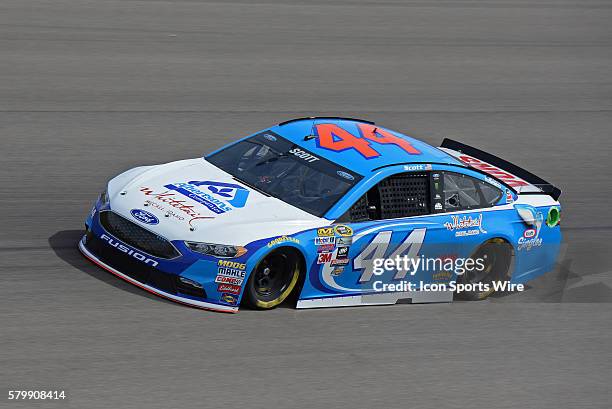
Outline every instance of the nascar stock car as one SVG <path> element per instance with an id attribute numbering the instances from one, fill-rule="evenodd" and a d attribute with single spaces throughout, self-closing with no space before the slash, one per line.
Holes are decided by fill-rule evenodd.
<path id="1" fill-rule="evenodd" d="M 559 189 L 531 173 L 497 157 L 461 143 L 446 138 L 439 148 L 364 120 L 334 117 L 311 117 L 287 121 L 230 144 L 206 156 L 159 165 L 136 167 L 111 179 L 86 220 L 86 231 L 78 246 L 86 258 L 119 277 L 154 294 L 191 306 L 226 312 L 236 312 L 241 304 L 264 310 L 275 307 L 287 299 L 295 301 L 297 308 L 453 301 L 456 291 L 423 291 L 416 287 L 400 292 L 392 286 L 401 281 L 428 283 L 474 283 L 506 278 L 509 283 L 524 283 L 554 268 L 561 243 Z M 460 257 L 480 255 L 485 264 L 481 270 L 460 275 L 454 271 L 375 271 L 373 260 L 399 256 L 421 257 Z M 468 299 L 484 299 L 495 290 L 476 286 L 462 295 Z"/>

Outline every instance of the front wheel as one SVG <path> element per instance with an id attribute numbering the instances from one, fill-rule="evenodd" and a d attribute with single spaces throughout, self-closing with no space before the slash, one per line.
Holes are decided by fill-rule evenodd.
<path id="1" fill-rule="evenodd" d="M 482 244 L 474 253 L 471 257 L 474 260 L 480 259 L 484 260 L 484 267 L 481 271 L 476 270 L 466 271 L 463 275 L 459 276 L 457 283 L 475 287 L 474 291 L 464 291 L 455 294 L 458 299 L 469 300 L 483 300 L 493 294 L 494 290 L 492 285 L 493 281 L 504 280 L 508 279 L 512 262 L 513 252 L 512 246 L 507 242 L 501 239 L 492 239 Z M 489 288 L 481 290 L 477 287 L 479 283 L 487 284 Z"/>
<path id="2" fill-rule="evenodd" d="M 245 301 L 247 305 L 259 309 L 271 309 L 281 304 L 292 292 L 295 288 L 299 278 L 301 269 L 301 256 L 296 250 L 289 248 L 283 248 L 274 251 L 264 257 L 256 267 L 250 276 L 245 289 Z"/>

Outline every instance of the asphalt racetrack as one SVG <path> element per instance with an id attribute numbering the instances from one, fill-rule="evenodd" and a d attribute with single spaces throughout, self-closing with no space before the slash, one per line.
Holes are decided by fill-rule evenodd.
<path id="1" fill-rule="evenodd" d="M 0 377 L 1 407 L 142 408 L 407 408 L 610 408 L 612 369 L 612 222 L 610 213 L 612 133 L 612 2 L 600 0 L 400 1 L 179 1 L 57 1 L 1 0 L 0 5 Z M 309 310 L 281 308 L 268 312 L 244 310 L 235 315 L 207 312 L 166 302 L 124 282 L 86 261 L 76 248 L 87 212 L 109 178 L 131 167 L 199 156 L 236 138 L 289 118 L 312 115 L 359 116 L 439 145 L 445 135 L 495 153 L 562 187 L 565 253 L 558 269 L 532 283 L 526 292 L 480 302 Z M 66 390 L 67 401 L 7 402 L 8 389 Z"/>

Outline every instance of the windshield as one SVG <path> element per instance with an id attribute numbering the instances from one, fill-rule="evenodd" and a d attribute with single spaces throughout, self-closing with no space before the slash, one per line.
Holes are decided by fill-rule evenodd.
<path id="1" fill-rule="evenodd" d="M 356 183 L 360 180 L 361 176 L 328 160 L 317 156 L 270 131 L 266 131 L 230 146 L 205 158 L 211 163 L 225 171 L 244 183 L 272 196 L 319 217 L 323 215 Z"/>

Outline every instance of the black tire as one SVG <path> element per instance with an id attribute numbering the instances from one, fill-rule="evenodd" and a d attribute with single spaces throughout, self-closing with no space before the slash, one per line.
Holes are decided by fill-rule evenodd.
<path id="1" fill-rule="evenodd" d="M 513 257 L 513 248 L 507 241 L 498 238 L 489 240 L 480 245 L 470 258 L 474 259 L 483 258 L 485 261 L 485 268 L 481 271 L 469 271 L 458 277 L 457 284 L 477 284 L 479 283 L 488 284 L 488 289 L 481 291 L 476 290 L 474 291 L 462 291 L 455 294 L 457 299 L 474 301 L 483 300 L 494 293 L 494 289 L 491 283 L 498 280 L 504 280 L 508 279 Z"/>
<path id="2" fill-rule="evenodd" d="M 276 307 L 286 300 L 296 288 L 303 268 L 303 263 L 301 255 L 297 250 L 287 247 L 275 250 L 267 255 L 260 261 L 251 274 L 249 278 L 245 290 L 244 299 L 246 305 L 256 309 L 271 309 Z"/>

